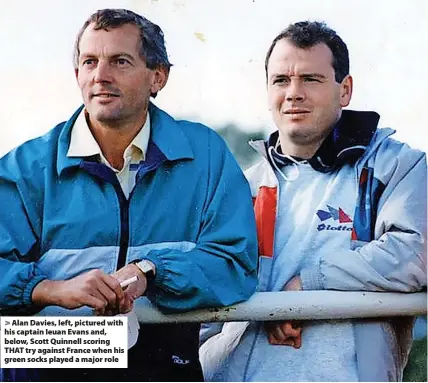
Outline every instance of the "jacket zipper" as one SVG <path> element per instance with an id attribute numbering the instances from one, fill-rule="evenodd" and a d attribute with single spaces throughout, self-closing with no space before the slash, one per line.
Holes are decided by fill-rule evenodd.
<path id="1" fill-rule="evenodd" d="M 119 254 L 116 267 L 116 270 L 118 270 L 125 266 L 126 262 L 126 258 L 129 244 L 129 199 L 126 198 L 120 185 L 118 181 L 114 186 L 119 202 L 120 214 L 120 231 L 119 250 Z"/>

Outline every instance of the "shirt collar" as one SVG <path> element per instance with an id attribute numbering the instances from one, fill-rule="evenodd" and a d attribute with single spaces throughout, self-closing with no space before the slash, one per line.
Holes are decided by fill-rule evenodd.
<path id="1" fill-rule="evenodd" d="M 85 109 L 82 109 L 75 122 L 71 132 L 70 146 L 67 153 L 67 157 L 87 157 L 96 155 L 100 155 L 102 158 L 102 152 L 97 142 L 91 132 L 87 122 L 85 114 L 86 114 Z M 134 147 L 138 148 L 141 152 L 142 158 L 145 159 L 147 151 L 150 134 L 150 130 L 151 126 L 149 113 L 147 114 L 146 122 L 126 149 Z"/>
<path id="2" fill-rule="evenodd" d="M 198 124 L 191 123 L 187 121 L 178 121 L 152 103 L 149 103 L 150 124 L 149 143 L 147 147 L 147 153 L 145 153 L 145 161 L 150 161 L 151 152 L 157 153 L 155 157 L 160 153 L 167 161 L 188 160 L 193 160 L 195 157 L 192 146 L 188 137 L 188 125 L 193 126 L 198 126 Z M 76 120 L 84 107 L 82 104 L 73 114 L 69 120 L 64 123 L 58 125 L 59 133 L 58 142 L 57 165 L 57 172 L 59 176 L 64 172 L 82 165 L 82 158 L 76 157 L 68 157 L 67 154 L 70 146 L 71 136 L 71 132 Z"/>

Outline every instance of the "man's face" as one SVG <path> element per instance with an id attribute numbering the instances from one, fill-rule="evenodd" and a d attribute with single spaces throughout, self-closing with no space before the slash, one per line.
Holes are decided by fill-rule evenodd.
<path id="1" fill-rule="evenodd" d="M 94 30 L 93 25 L 89 25 L 82 35 L 79 47 L 80 51 L 78 65 L 76 72 L 77 81 L 81 90 L 85 106 L 92 123 L 97 122 L 116 126 L 143 121 L 146 114 L 150 93 L 160 90 L 166 82 L 166 74 L 162 69 L 150 70 L 139 53 L 141 44 L 138 26 L 130 24 L 125 25 L 107 30 Z"/>
<path id="2" fill-rule="evenodd" d="M 332 53 L 328 46 L 322 43 L 307 49 L 298 48 L 287 39 L 278 41 L 272 52 L 267 69 L 267 86 L 269 107 L 272 113 L 274 121 L 280 132 L 281 143 L 288 142 L 302 147 L 315 145 L 320 142 L 330 133 L 332 126 L 340 116 L 341 108 L 348 105 L 351 97 L 352 89 L 352 79 L 348 75 L 340 84 L 335 81 L 335 73 L 332 64 Z"/>

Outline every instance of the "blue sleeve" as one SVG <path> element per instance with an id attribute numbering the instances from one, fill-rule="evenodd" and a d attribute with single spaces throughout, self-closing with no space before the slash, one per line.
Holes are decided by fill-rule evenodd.
<path id="1" fill-rule="evenodd" d="M 257 281 L 256 269 L 257 261 L 257 241 L 255 220 L 249 186 L 240 168 L 224 142 L 215 132 L 210 131 L 209 149 L 209 182 L 199 238 L 195 248 L 188 253 L 174 250 L 152 250 L 145 258 L 151 260 L 156 266 L 155 284 L 148 292 L 148 298 L 162 311 L 183 311 L 200 308 L 226 306 L 246 300 L 255 292 Z"/>
<path id="2" fill-rule="evenodd" d="M 37 267 L 34 262 L 38 256 L 38 242 L 29 221 L 24 200 L 20 191 L 17 183 L 5 178 L 0 173 L 0 200 L 3 207 L 0 216 L 0 309 L 7 309 L 11 308 L 16 309 L 31 305 L 31 295 L 34 288 L 39 282 L 46 278 Z"/>

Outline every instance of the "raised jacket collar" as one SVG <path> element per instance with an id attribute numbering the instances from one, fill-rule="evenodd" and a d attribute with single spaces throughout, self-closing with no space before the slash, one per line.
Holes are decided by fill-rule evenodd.
<path id="1" fill-rule="evenodd" d="M 194 159 L 194 154 L 189 142 L 179 123 L 166 113 L 150 102 L 149 109 L 151 128 L 148 155 L 150 151 L 150 147 L 154 144 L 166 158 L 169 161 L 184 159 Z M 67 153 L 70 145 L 71 133 L 72 127 L 83 108 L 83 104 L 64 125 L 60 134 L 58 142 L 57 163 L 57 171 L 59 176 L 65 170 L 71 168 L 80 166 L 84 158 L 80 157 L 67 157 Z"/>
<path id="2" fill-rule="evenodd" d="M 378 113 L 371 111 L 363 111 L 343 110 L 341 117 L 329 135 L 324 141 L 321 146 L 312 158 L 308 160 L 311 166 L 316 170 L 323 172 L 330 172 L 342 166 L 347 163 L 354 163 L 363 155 L 375 134 L 380 117 Z M 257 141 L 250 143 L 255 149 L 259 151 L 271 162 L 271 159 L 266 154 L 268 147 L 275 146 L 280 132 L 276 131 L 270 135 L 269 139 L 261 145 L 261 142 Z M 283 166 L 292 162 L 285 157 L 277 155 L 275 151 L 272 151 L 274 160 L 278 166 Z"/>

